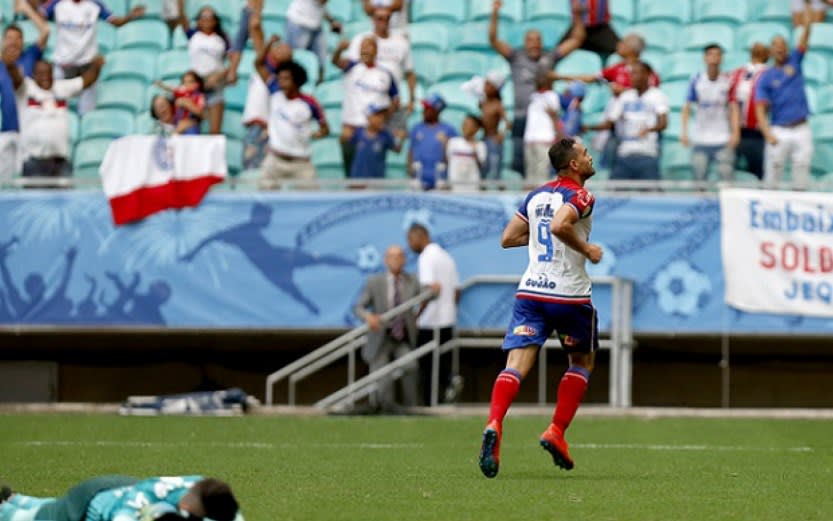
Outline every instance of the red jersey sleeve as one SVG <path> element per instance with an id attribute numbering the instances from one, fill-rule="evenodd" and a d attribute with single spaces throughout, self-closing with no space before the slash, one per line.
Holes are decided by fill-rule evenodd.
<path id="1" fill-rule="evenodd" d="M 574 207 L 576 210 L 580 219 L 583 219 L 591 215 L 595 204 L 595 197 L 592 193 L 582 187 L 581 189 L 576 190 L 568 200 L 567 203 Z"/>

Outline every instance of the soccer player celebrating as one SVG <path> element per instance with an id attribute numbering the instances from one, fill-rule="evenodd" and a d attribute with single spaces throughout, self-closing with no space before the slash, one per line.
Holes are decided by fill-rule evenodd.
<path id="1" fill-rule="evenodd" d="M 562 139 L 549 148 L 549 161 L 558 174 L 556 179 L 531 191 L 503 232 L 501 244 L 504 248 L 528 246 L 529 264 L 517 290 L 512 318 L 503 343 L 503 350 L 508 352 L 506 368 L 497 376 L 493 389 L 489 417 L 483 435 L 479 461 L 480 469 L 486 477 L 495 478 L 499 469 L 499 450 L 502 434 L 502 422 L 524 379 L 535 363 L 538 351 L 553 331 L 557 331 L 562 347 L 567 351 L 570 365 L 560 382 L 552 422 L 540 437 L 540 445 L 553 456 L 554 464 L 568 471 L 574 466 L 564 435 L 574 416 L 586 390 L 598 344 L 596 311 L 591 302 L 591 281 L 585 270 L 585 259 L 597 264 L 602 259 L 602 248 L 588 242 L 595 198 L 583 185 L 595 172 L 592 158 L 584 146 L 572 139 Z"/>

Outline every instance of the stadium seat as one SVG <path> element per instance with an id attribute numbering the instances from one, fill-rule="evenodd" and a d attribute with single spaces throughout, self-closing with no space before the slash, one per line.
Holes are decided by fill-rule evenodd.
<path id="1" fill-rule="evenodd" d="M 669 112 L 667 119 L 667 127 L 663 132 L 663 148 L 667 142 L 674 142 L 678 141 L 681 134 L 682 127 L 681 124 L 681 117 L 679 112 Z M 688 137 L 693 136 L 694 124 L 694 119 L 692 116 L 689 120 Z"/>
<path id="2" fill-rule="evenodd" d="M 116 43 L 116 36 L 117 32 L 115 27 L 109 24 L 103 23 L 99 23 L 96 28 L 96 37 L 99 48 L 99 52 L 104 55 L 105 55 L 115 49 Z M 54 30 L 50 39 L 51 45 L 54 45 Z"/>
<path id="3" fill-rule="evenodd" d="M 303 49 L 293 49 L 293 60 L 301 65 L 306 70 L 308 77 L 307 86 L 314 87 L 318 82 L 320 73 L 319 66 L 319 61 L 317 55 L 311 51 Z"/>
<path id="4" fill-rule="evenodd" d="M 526 11 L 526 19 L 531 22 L 548 23 L 555 21 L 568 25 L 572 22 L 572 14 L 569 2 L 565 2 L 549 0 L 527 0 Z"/>
<path id="5" fill-rule="evenodd" d="M 817 104 L 816 108 L 817 112 L 822 114 L 833 113 L 833 86 L 827 85 L 816 89 L 816 96 Z"/>
<path id="6" fill-rule="evenodd" d="M 586 92 L 585 97 L 582 103 L 582 108 L 585 113 L 602 112 L 611 96 L 610 90 L 608 86 L 596 83 L 597 84 L 591 84 L 586 86 Z M 559 93 L 563 92 L 564 88 L 559 88 Z"/>
<path id="7" fill-rule="evenodd" d="M 732 24 L 736 26 L 745 23 L 749 18 L 749 9 L 746 0 L 734 0 L 730 1 L 720 0 L 695 0 L 693 7 L 694 21 L 701 22 L 723 22 Z"/>
<path id="8" fill-rule="evenodd" d="M 138 134 L 155 134 L 157 131 L 157 127 L 156 120 L 151 116 L 149 112 L 145 111 L 137 115 L 134 120 L 134 132 Z"/>
<path id="9" fill-rule="evenodd" d="M 671 142 L 665 141 L 662 145 L 661 170 L 661 178 L 675 180 L 689 180 L 693 179 L 691 167 L 691 148 L 683 145 L 677 142 Z"/>
<path id="10" fill-rule="evenodd" d="M 102 80 L 117 79 L 140 79 L 149 84 L 156 79 L 155 67 L 156 57 L 154 53 L 139 49 L 126 49 L 109 53 L 106 58 L 106 63 L 102 72 Z"/>
<path id="11" fill-rule="evenodd" d="M 344 85 L 342 80 L 334 80 L 322 83 L 316 87 L 314 94 L 316 98 L 325 110 L 332 108 L 341 108 L 343 99 L 343 95 Z"/>
<path id="12" fill-rule="evenodd" d="M 157 52 L 167 50 L 170 46 L 170 31 L 167 25 L 159 20 L 144 19 L 140 20 L 136 20 L 117 29 L 116 34 L 116 43 L 118 49 L 130 49 L 139 48 Z"/>
<path id="13" fill-rule="evenodd" d="M 690 82 L 683 80 L 676 81 L 668 81 L 661 84 L 661 89 L 668 98 L 670 110 L 677 112 L 681 110 L 687 99 Z"/>
<path id="14" fill-rule="evenodd" d="M 114 108 L 127 110 L 134 114 L 146 109 L 148 105 L 145 105 L 145 98 L 146 84 L 140 80 L 126 79 L 119 79 L 101 82 L 98 86 L 96 108 Z"/>
<path id="15" fill-rule="evenodd" d="M 469 51 L 462 51 L 445 55 L 441 64 L 441 73 L 437 79 L 440 81 L 459 79 L 467 80 L 476 75 L 484 75 L 487 71 L 487 58 L 482 54 Z"/>
<path id="16" fill-rule="evenodd" d="M 74 150 L 73 159 L 73 171 L 74 176 L 83 178 L 98 177 L 98 168 L 104 157 L 112 139 L 106 138 L 84 140 L 78 143 Z"/>
<path id="17" fill-rule="evenodd" d="M 412 50 L 419 49 L 429 49 L 440 52 L 445 52 L 449 47 L 449 30 L 446 24 L 438 23 L 415 23 L 409 25 L 408 30 L 409 39 Z"/>
<path id="18" fill-rule="evenodd" d="M 442 121 L 450 125 L 459 131 L 461 130 L 462 123 L 468 112 L 455 107 L 450 107 L 445 109 L 442 113 Z"/>
<path id="19" fill-rule="evenodd" d="M 113 109 L 97 109 L 87 113 L 81 118 L 80 137 L 82 141 L 94 138 L 114 138 L 127 135 L 133 132 L 134 117 L 132 113 L 123 110 Z"/>
<path id="20" fill-rule="evenodd" d="M 685 80 L 691 79 L 692 75 L 704 69 L 704 65 L 702 52 L 690 51 L 683 51 L 675 53 L 668 58 L 668 64 L 662 81 Z"/>
<path id="21" fill-rule="evenodd" d="M 341 146 L 337 137 L 328 137 L 323 139 L 312 141 L 312 160 L 317 170 L 325 167 L 331 167 L 341 169 L 343 168 L 343 160 L 341 152 Z"/>
<path id="22" fill-rule="evenodd" d="M 326 5 L 329 14 L 343 23 L 346 23 L 356 19 L 352 11 L 351 4 L 353 4 L 352 0 L 329 0 Z M 365 16 L 363 11 L 361 15 Z"/>
<path id="23" fill-rule="evenodd" d="M 814 52 L 818 52 L 827 56 L 828 58 L 833 59 L 833 23 L 816 23 L 812 25 L 809 43 L 809 48 Z M 803 28 L 796 28 L 793 32 L 793 45 L 797 44 L 803 32 Z"/>
<path id="24" fill-rule="evenodd" d="M 816 86 L 823 86 L 829 84 L 829 63 L 825 55 L 812 51 L 806 53 L 802 63 L 802 70 L 805 77 L 805 81 Z"/>
<path id="25" fill-rule="evenodd" d="M 676 51 L 678 48 L 684 32 L 684 26 L 672 22 L 663 21 L 659 22 L 649 22 L 632 25 L 627 32 L 639 34 L 644 38 L 647 50 L 659 51 L 664 53 Z"/>
<path id="26" fill-rule="evenodd" d="M 805 85 L 805 94 L 808 104 L 809 110 L 811 115 L 817 113 L 817 96 L 815 87 L 811 85 Z"/>
<path id="27" fill-rule="evenodd" d="M 243 145 L 241 140 L 232 138 L 226 138 L 226 155 L 228 171 L 228 175 L 235 176 L 243 169 Z"/>
<path id="28" fill-rule="evenodd" d="M 124 16 L 128 11 L 128 0 L 102 0 L 104 5 L 114 14 L 118 16 Z"/>
<path id="29" fill-rule="evenodd" d="M 186 51 L 176 49 L 163 52 L 157 56 L 156 71 L 157 75 L 162 81 L 172 83 L 179 83 L 183 74 L 190 69 L 190 57 Z"/>
<path id="30" fill-rule="evenodd" d="M 248 82 L 238 81 L 236 84 L 226 88 L 224 91 L 225 104 L 227 109 L 243 111 L 248 93 Z"/>
<path id="31" fill-rule="evenodd" d="M 612 22 L 627 26 L 634 22 L 636 19 L 634 8 L 634 0 L 617 0 L 609 3 L 609 6 Z"/>
<path id="32" fill-rule="evenodd" d="M 524 8 L 522 0 L 504 0 L 503 5 L 499 13 L 499 19 L 514 23 L 520 22 L 524 20 Z M 469 0 L 469 8 L 468 19 L 472 21 L 487 21 L 491 18 L 492 6 L 495 0 Z"/>
<path id="33" fill-rule="evenodd" d="M 172 32 L 171 45 L 171 49 L 178 49 L 187 50 L 188 46 L 188 39 L 184 31 L 180 25 Z"/>
<path id="34" fill-rule="evenodd" d="M 348 39 L 348 40 L 359 34 L 370 32 L 372 31 L 372 25 L 369 19 L 367 17 L 344 24 L 344 28 L 343 32 L 344 38 Z"/>
<path id="35" fill-rule="evenodd" d="M 678 0 L 674 1 L 662 0 L 640 0 L 639 11 L 639 22 L 657 21 L 669 21 L 681 24 L 688 23 L 691 19 L 691 6 L 689 0 Z"/>
<path id="36" fill-rule="evenodd" d="M 443 97 L 448 107 L 458 109 L 467 112 L 478 111 L 478 99 L 462 90 L 463 81 L 446 81 L 433 84 L 429 90 L 430 93 L 436 93 Z"/>
<path id="37" fill-rule="evenodd" d="M 442 0 L 419 0 L 412 3 L 412 9 L 413 21 L 417 22 L 436 21 L 444 21 L 456 24 L 465 21 L 466 17 L 466 4 L 469 2 Z"/>
<path id="38" fill-rule="evenodd" d="M 144 19 L 162 19 L 163 5 L 166 0 L 130 0 L 130 8 L 141 6 L 145 7 L 145 12 Z"/>
<path id="39" fill-rule="evenodd" d="M 815 142 L 821 142 L 833 144 L 833 114 L 815 114 L 810 119 L 810 124 Z M 831 164 L 829 168 L 833 169 L 833 164 Z"/>
<path id="40" fill-rule="evenodd" d="M 773 1 L 768 0 L 766 1 L 757 2 L 757 8 L 751 12 L 750 21 L 755 20 L 762 22 L 769 21 L 792 25 L 792 19 L 790 2 Z"/>
<path id="41" fill-rule="evenodd" d="M 342 126 L 342 110 L 339 106 L 338 108 L 331 108 L 325 109 L 325 117 L 327 121 L 330 131 L 330 136 L 337 136 L 339 133 Z"/>
<path id="42" fill-rule="evenodd" d="M 281 23 L 285 23 L 287 10 L 292 0 L 270 0 L 263 3 L 262 20 L 277 21 Z M 328 3 L 327 7 L 330 7 Z"/>
<path id="43" fill-rule="evenodd" d="M 407 166 L 407 147 L 403 147 L 403 150 L 399 153 L 392 151 L 388 151 L 386 158 L 386 173 L 385 178 L 390 179 L 408 179 Z"/>
<path id="44" fill-rule="evenodd" d="M 790 30 L 787 25 L 775 22 L 758 22 L 756 23 L 748 23 L 741 26 L 737 29 L 737 36 L 736 41 L 738 49 L 748 51 L 754 43 L 759 42 L 768 45 L 772 38 L 777 35 L 782 36 L 787 39 L 790 37 Z"/>
<path id="45" fill-rule="evenodd" d="M 666 77 L 667 65 L 670 54 L 669 53 L 655 50 L 647 50 L 642 53 L 641 60 L 650 65 L 659 76 L 661 81 L 665 81 Z M 607 66 L 620 62 L 622 58 L 615 54 L 610 56 Z"/>
<path id="46" fill-rule="evenodd" d="M 699 23 L 686 26 L 682 40 L 683 44 L 680 50 L 696 50 L 701 51 L 707 45 L 715 43 L 721 46 L 725 52 L 734 50 L 735 44 L 735 33 L 736 29 L 724 23 Z"/>
<path id="47" fill-rule="evenodd" d="M 326 82 L 336 80 L 341 80 L 343 76 L 343 72 L 329 60 L 325 63 L 324 76 L 323 80 Z"/>
<path id="48" fill-rule="evenodd" d="M 232 110 L 225 110 L 223 118 L 221 132 L 228 137 L 240 140 L 244 139 L 245 131 L 242 121 L 242 114 L 240 111 Z"/>
<path id="49" fill-rule="evenodd" d="M 833 143 L 816 143 L 814 153 L 811 164 L 811 170 L 814 176 L 827 176 L 827 181 L 833 181 Z"/>
<path id="50" fill-rule="evenodd" d="M 573 52 L 565 58 L 559 61 L 556 66 L 556 70 L 562 74 L 574 75 L 597 74 L 602 68 L 602 64 L 601 60 L 597 54 L 592 52 L 579 49 Z"/>
<path id="51" fill-rule="evenodd" d="M 450 39 L 451 48 L 457 51 L 472 51 L 490 54 L 494 53 L 488 39 L 488 32 L 487 23 L 483 22 L 470 22 L 456 27 L 452 33 Z M 499 34 L 506 34 L 506 32 L 499 30 Z"/>
<path id="52" fill-rule="evenodd" d="M 500 29 L 499 37 L 505 40 L 514 48 L 523 47 L 526 34 L 531 30 L 538 31 L 541 36 L 543 49 L 548 50 L 554 47 L 569 27 L 569 23 L 560 21 L 555 21 L 543 23 L 531 21 L 527 21 L 519 24 L 508 24 L 508 30 Z"/>
<path id="53" fill-rule="evenodd" d="M 69 128 L 70 146 L 74 146 L 80 138 L 80 119 L 76 112 L 68 111 L 69 124 Z"/>
<path id="54" fill-rule="evenodd" d="M 723 72 L 735 71 L 734 70 L 745 65 L 749 62 L 749 56 L 748 52 L 738 51 L 724 53 L 722 67 Z"/>

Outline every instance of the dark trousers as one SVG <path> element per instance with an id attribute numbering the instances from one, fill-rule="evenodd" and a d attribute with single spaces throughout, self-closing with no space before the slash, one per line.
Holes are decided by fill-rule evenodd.
<path id="1" fill-rule="evenodd" d="M 603 24 L 586 28 L 587 37 L 580 48 L 598 54 L 600 57 L 603 65 L 605 65 L 607 60 L 610 55 L 616 52 L 616 47 L 620 39 L 616 32 L 611 28 L 609 24 Z M 564 34 L 560 41 L 562 42 L 568 38 L 573 29 L 572 25 Z"/>
<path id="2" fill-rule="evenodd" d="M 341 143 L 341 149 L 342 153 L 345 176 L 345 178 L 350 178 L 352 165 L 355 155 L 355 145 L 349 142 Z"/>
<path id="3" fill-rule="evenodd" d="M 423 403 L 427 406 L 431 406 L 431 384 L 432 364 L 433 356 L 427 355 L 420 358 L 420 378 L 422 389 Z M 445 388 L 451 383 L 451 359 L 452 353 L 446 353 L 440 357 L 439 372 L 439 394 L 438 403 L 443 402 Z M 420 347 L 434 338 L 434 329 L 418 329 L 417 346 Z M 441 345 L 453 338 L 454 332 L 454 327 L 439 328 L 439 339 Z"/>
<path id="4" fill-rule="evenodd" d="M 524 135 L 526 123 L 526 118 L 525 114 L 522 116 L 516 114 L 512 126 L 512 138 L 513 148 L 512 169 L 526 177 L 524 158 Z"/>
<path id="5" fill-rule="evenodd" d="M 763 164 L 765 145 L 765 141 L 762 134 L 759 130 L 749 129 L 741 129 L 741 139 L 736 150 L 735 168 L 750 172 L 760 179 L 763 179 Z M 741 158 L 745 158 L 745 165 L 741 163 Z"/>
<path id="6" fill-rule="evenodd" d="M 56 157 L 54 158 L 30 158 L 25 161 L 23 165 L 22 177 L 72 177 L 72 171 L 71 165 L 66 158 Z"/>

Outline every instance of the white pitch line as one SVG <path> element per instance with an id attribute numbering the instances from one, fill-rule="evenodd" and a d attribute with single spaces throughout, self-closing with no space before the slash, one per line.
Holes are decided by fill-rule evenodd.
<path id="1" fill-rule="evenodd" d="M 192 447 L 197 446 L 236 449 L 296 449 L 305 447 L 314 448 L 386 450 L 409 449 L 416 449 L 423 448 L 424 444 L 352 443 L 276 443 L 254 442 L 156 442 L 134 441 L 84 441 L 62 440 L 34 440 L 16 443 L 20 445 L 32 447 L 110 447 L 133 448 L 169 448 Z"/>
<path id="2" fill-rule="evenodd" d="M 808 447 L 763 447 L 741 446 L 720 446 L 698 445 L 680 445 L 658 444 L 606 444 L 584 443 L 574 443 L 570 447 L 584 449 L 604 449 L 627 450 L 671 451 L 704 451 L 727 452 L 814 452 L 815 449 Z"/>

